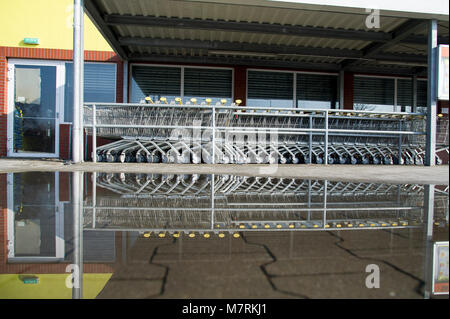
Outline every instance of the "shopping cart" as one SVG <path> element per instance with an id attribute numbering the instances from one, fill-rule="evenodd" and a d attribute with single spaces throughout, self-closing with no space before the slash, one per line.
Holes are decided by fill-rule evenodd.
<path id="1" fill-rule="evenodd" d="M 111 143 L 97 147 L 94 140 L 94 160 L 111 162 L 168 163 L 271 164 L 325 163 L 330 164 L 397 164 L 420 165 L 424 163 L 425 127 L 425 115 L 417 113 L 378 113 L 373 111 L 284 109 L 257 107 L 242 107 L 235 103 L 227 104 L 223 101 L 211 106 L 207 99 L 199 104 L 195 99 L 184 103 L 180 98 L 170 102 L 161 97 L 160 101 L 138 104 L 86 104 L 84 115 L 84 124 L 88 134 L 113 139 Z M 448 151 L 448 133 L 443 128 L 438 140 L 440 145 Z M 437 154 L 437 163 L 442 161 Z M 441 126 L 449 125 L 446 121 Z"/>

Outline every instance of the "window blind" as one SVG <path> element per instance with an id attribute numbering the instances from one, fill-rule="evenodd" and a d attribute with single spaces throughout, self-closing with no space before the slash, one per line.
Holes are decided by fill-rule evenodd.
<path id="1" fill-rule="evenodd" d="M 248 99 L 293 99 L 293 73 L 285 73 L 257 71 L 248 71 L 248 89 Z"/>
<path id="2" fill-rule="evenodd" d="M 232 97 L 232 70 L 214 69 L 192 68 L 185 68 L 184 73 L 184 96 L 205 97 Z"/>

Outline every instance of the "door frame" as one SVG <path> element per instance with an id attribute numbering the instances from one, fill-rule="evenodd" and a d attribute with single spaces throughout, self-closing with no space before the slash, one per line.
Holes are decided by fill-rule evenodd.
<path id="1" fill-rule="evenodd" d="M 7 108 L 7 157 L 50 158 L 59 158 L 60 128 L 60 116 L 64 107 L 64 96 L 65 74 L 65 62 L 63 61 L 35 60 L 25 59 L 8 59 L 8 88 L 7 93 L 8 97 Z M 55 126 L 55 153 L 18 153 L 14 152 L 13 144 L 14 118 L 14 101 L 15 87 L 14 83 L 15 77 L 15 65 L 40 66 L 56 66 L 56 83 Z"/>
<path id="2" fill-rule="evenodd" d="M 15 257 L 15 231 L 14 233 L 15 226 L 14 197 L 14 174 L 20 174 L 18 173 L 8 173 L 7 176 L 7 241 L 8 263 L 24 263 L 47 262 L 58 262 L 64 260 L 65 252 L 64 223 L 64 205 L 59 200 L 59 172 L 54 172 L 55 198 L 55 252 L 55 256 L 27 256 Z"/>

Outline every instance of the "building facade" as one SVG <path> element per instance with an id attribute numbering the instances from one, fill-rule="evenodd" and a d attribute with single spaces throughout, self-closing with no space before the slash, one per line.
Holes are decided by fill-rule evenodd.
<path id="1" fill-rule="evenodd" d="M 353 13 L 331 14 L 329 9 L 320 10 L 296 6 L 298 2 L 276 4 L 242 3 L 176 1 L 169 5 L 168 1 L 155 1 L 152 6 L 141 6 L 140 1 L 124 4 L 86 1 L 85 33 L 84 102 L 121 102 L 138 103 L 148 96 L 157 100 L 161 97 L 189 99 L 240 100 L 244 106 L 347 109 L 359 109 L 386 112 L 426 112 L 427 102 L 426 47 L 426 24 L 418 24 L 412 13 L 381 15 L 380 26 L 376 31 L 368 29 L 368 15 L 353 9 Z M 70 159 L 73 104 L 72 24 L 73 0 L 39 2 L 5 1 L 2 5 L 0 55 L 0 156 L 17 157 L 50 157 Z M 445 16 L 438 21 L 439 43 L 448 43 Z M 448 101 L 438 101 L 437 113 L 448 116 Z M 84 137 L 85 161 L 90 158 L 91 139 Z M 392 43 L 385 39 L 394 38 L 399 33 L 402 39 Z M 369 49 L 382 43 L 385 51 Z"/>

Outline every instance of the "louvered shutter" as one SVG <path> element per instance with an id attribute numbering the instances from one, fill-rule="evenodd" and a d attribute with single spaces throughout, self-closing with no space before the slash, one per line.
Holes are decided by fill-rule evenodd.
<path id="1" fill-rule="evenodd" d="M 397 105 L 402 106 L 412 106 L 413 98 L 412 80 L 410 79 L 398 79 L 397 82 Z"/>
<path id="2" fill-rule="evenodd" d="M 147 96 L 149 96 L 156 100 L 161 97 L 165 97 L 167 98 L 180 96 L 181 92 L 181 68 L 177 67 L 160 67 L 140 65 L 133 65 L 132 70 L 131 90 L 130 99 L 130 103 L 138 103 Z"/>
<path id="3" fill-rule="evenodd" d="M 232 98 L 232 70 L 226 69 L 214 69 L 192 68 L 185 68 L 184 73 L 184 96 L 189 97 Z"/>
<path id="4" fill-rule="evenodd" d="M 338 100 L 337 85 L 337 76 L 329 75 L 307 74 L 297 74 L 297 85 L 296 92 L 299 108 L 336 108 L 337 98 Z"/>
<path id="5" fill-rule="evenodd" d="M 390 78 L 380 78 L 358 77 L 354 77 L 354 104 L 381 105 L 394 105 L 395 84 L 395 80 Z"/>
<path id="6" fill-rule="evenodd" d="M 109 63 L 84 63 L 84 102 L 116 102 L 116 65 Z M 65 84 L 64 101 L 65 99 L 64 108 L 64 122 L 72 122 L 73 118 L 73 63 L 69 62 L 65 64 Z"/>
<path id="7" fill-rule="evenodd" d="M 248 99 L 269 99 L 292 100 L 293 96 L 293 73 L 286 73 L 255 71 L 248 71 Z"/>

